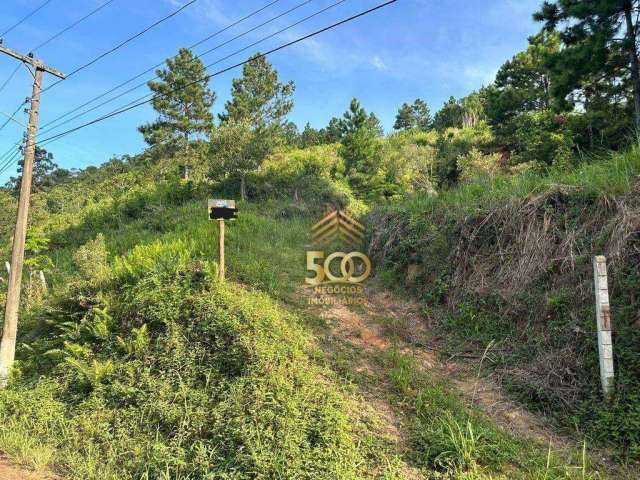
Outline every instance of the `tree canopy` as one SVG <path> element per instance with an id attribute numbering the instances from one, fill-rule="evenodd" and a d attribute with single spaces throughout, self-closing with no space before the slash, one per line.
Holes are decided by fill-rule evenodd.
<path id="1" fill-rule="evenodd" d="M 256 54 L 243 67 L 242 76 L 233 80 L 232 85 L 231 99 L 225 103 L 225 112 L 219 115 L 222 123 L 229 121 L 242 122 L 249 122 L 252 128 L 267 129 L 279 129 L 283 127 L 286 117 L 293 107 L 293 101 L 292 96 L 295 90 L 295 86 L 293 82 L 282 83 L 279 79 L 278 73 L 263 55 Z"/>
<path id="2" fill-rule="evenodd" d="M 154 95 L 152 99 L 152 106 L 158 112 L 159 116 L 155 122 L 141 126 L 139 129 L 148 144 L 155 145 L 171 143 L 187 145 L 192 135 L 209 133 L 213 123 L 211 108 L 215 101 L 217 95 L 208 88 L 208 80 L 205 67 L 199 59 L 195 57 L 191 51 L 183 48 L 176 56 L 166 61 L 167 68 L 156 71 L 159 81 L 153 80 L 147 83 Z"/>

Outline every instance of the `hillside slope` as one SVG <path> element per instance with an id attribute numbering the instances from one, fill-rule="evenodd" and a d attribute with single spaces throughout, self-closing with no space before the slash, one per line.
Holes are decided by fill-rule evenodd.
<path id="1" fill-rule="evenodd" d="M 628 462 L 640 459 L 640 347 L 638 288 L 639 284 L 640 208 L 638 203 L 640 152 L 634 151 L 584 165 L 574 172 L 553 174 L 548 177 L 527 175 L 471 184 L 435 197 L 419 197 L 373 213 L 370 220 L 376 226 L 371 246 L 373 257 L 391 279 L 398 279 L 417 296 L 438 326 L 452 352 L 482 352 L 486 347 L 490 353 L 485 364 L 501 378 L 503 385 L 528 406 L 556 418 L 565 428 L 617 449 Z M 597 355 L 592 260 L 593 255 L 607 255 L 609 264 L 616 372 L 616 393 L 609 403 L 601 398 Z"/>
<path id="2" fill-rule="evenodd" d="M 365 377 L 351 359 L 372 353 L 351 347 L 343 336 L 327 336 L 332 324 L 322 313 L 307 307 L 301 289 L 309 228 L 317 219 L 313 205 L 272 200 L 241 204 L 241 217 L 227 228 L 228 285 L 216 283 L 216 226 L 206 219 L 205 199 L 214 194 L 208 184 L 184 182 L 163 173 L 169 161 L 161 165 L 107 165 L 96 173 L 36 197 L 31 235 L 49 239 L 47 256 L 51 261 L 49 294 L 27 290 L 20 330 L 17 368 L 10 388 L 0 393 L 0 449 L 22 464 L 48 468 L 67 478 L 469 478 L 586 478 L 606 475 L 599 466 L 593 471 L 577 450 L 547 457 L 547 447 L 507 432 L 482 412 L 467 403 L 448 380 L 419 369 L 401 344 L 390 338 L 388 350 L 371 358 L 382 376 Z M 387 412 L 400 416 L 400 423 L 411 426 L 407 432 L 390 428 Z M 369 394 L 372 384 L 384 388 L 379 397 Z M 30 259 L 45 254 L 33 251 Z"/>

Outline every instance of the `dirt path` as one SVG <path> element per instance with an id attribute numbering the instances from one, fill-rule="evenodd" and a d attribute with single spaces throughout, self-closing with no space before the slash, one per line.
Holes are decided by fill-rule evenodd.
<path id="1" fill-rule="evenodd" d="M 509 399 L 495 378 L 478 375 L 483 355 L 475 355 L 470 358 L 455 357 L 446 359 L 441 354 L 443 343 L 435 334 L 429 319 L 422 314 L 419 305 L 410 300 L 400 299 L 386 290 L 376 287 L 369 287 L 366 292 L 370 303 L 365 306 L 344 306 L 340 305 L 319 307 L 315 312 L 329 324 L 330 338 L 325 345 L 328 349 L 339 348 L 340 344 L 350 346 L 361 354 L 356 354 L 351 366 L 358 374 L 370 375 L 371 380 L 358 383 L 367 402 L 373 406 L 380 415 L 384 424 L 385 433 L 396 439 L 399 454 L 408 452 L 408 428 L 406 414 L 400 406 L 390 404 L 388 392 L 387 374 L 378 363 L 371 360 L 379 357 L 379 353 L 394 351 L 412 355 L 424 371 L 439 378 L 445 379 L 458 390 L 467 404 L 476 406 L 499 426 L 519 439 L 529 439 L 549 448 L 562 458 L 569 458 L 583 447 L 580 442 L 557 431 L 550 421 L 527 410 L 517 403 Z M 608 471 L 613 478 L 636 478 L 622 467 L 609 461 L 610 456 L 604 452 L 590 451 L 591 464 L 599 470 Z M 417 469 L 405 478 L 423 478 Z"/>
<path id="2" fill-rule="evenodd" d="M 53 480 L 54 477 L 52 477 L 43 473 L 39 472 L 30 471 L 12 464 L 9 460 L 2 456 L 0 456 L 0 480 Z"/>
<path id="3" fill-rule="evenodd" d="M 327 307 L 319 314 L 329 322 L 334 336 L 342 338 L 354 345 L 369 351 L 386 351 L 392 348 L 415 356 L 422 368 L 439 377 L 446 377 L 461 393 L 468 402 L 479 407 L 501 427 L 522 438 L 528 438 L 544 444 L 551 444 L 553 448 L 561 449 L 576 442 L 555 432 L 549 422 L 527 411 L 514 402 L 508 399 L 497 382 L 490 378 L 477 376 L 480 359 L 469 361 L 441 360 L 439 355 L 440 343 L 433 333 L 428 320 L 421 313 L 418 305 L 410 301 L 399 301 L 389 292 L 377 289 L 371 289 L 367 292 L 370 303 L 364 307 L 347 307 L 340 305 Z M 361 365 L 360 369 L 375 368 L 369 365 Z"/>

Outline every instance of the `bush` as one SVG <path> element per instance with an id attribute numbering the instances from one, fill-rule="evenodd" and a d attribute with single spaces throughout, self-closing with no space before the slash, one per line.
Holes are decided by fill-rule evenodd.
<path id="1" fill-rule="evenodd" d="M 98 285 L 109 278 L 111 273 L 107 261 L 108 254 L 103 234 L 99 233 L 94 240 L 89 241 L 78 249 L 73 256 L 73 260 L 80 276 L 83 280 L 93 285 Z"/>
<path id="2" fill-rule="evenodd" d="M 574 146 L 571 132 L 566 126 L 566 118 L 549 112 L 519 113 L 512 121 L 515 130 L 513 136 L 515 144 L 514 148 L 516 152 L 513 159 L 513 164 L 534 162 L 543 166 L 558 166 L 566 169 L 570 167 L 573 156 L 573 150 Z"/>
<path id="3" fill-rule="evenodd" d="M 464 183 L 476 180 L 488 179 L 490 180 L 503 170 L 501 167 L 501 155 L 498 153 L 488 154 L 484 154 L 475 148 L 472 148 L 468 154 L 458 157 L 457 166 L 460 173 L 459 176 L 460 181 Z"/>
<path id="4" fill-rule="evenodd" d="M 188 246 L 154 244 L 137 248 L 125 258 L 116 259 L 112 282 L 98 297 L 103 305 L 60 304 L 52 332 L 31 347 L 28 356 L 48 358 L 47 372 L 29 370 L 8 390 L 0 391 L 0 420 L 11 423 L 15 438 L 39 438 L 36 448 L 52 451 L 51 464 L 71 478 L 307 478 L 312 479 L 360 478 L 363 458 L 346 412 L 348 400 L 343 400 L 344 393 L 323 372 L 311 364 L 305 353 L 307 343 L 295 319 L 284 313 L 265 296 L 214 282 L 214 269 L 206 263 L 188 261 Z M 88 259 L 104 260 L 103 240 L 99 236 L 75 255 L 85 275 L 90 274 Z M 77 312 L 85 310 L 85 315 L 76 322 Z"/>
<path id="5" fill-rule="evenodd" d="M 453 128 L 449 128 L 440 134 L 436 145 L 437 151 L 437 155 L 435 172 L 438 186 L 444 187 L 451 186 L 457 183 L 459 179 L 460 172 L 458 168 L 458 159 L 462 156 L 467 155 L 473 147 L 481 151 L 485 150 L 490 146 L 494 139 L 491 129 L 486 123 L 481 122 L 473 127 L 463 129 Z"/>

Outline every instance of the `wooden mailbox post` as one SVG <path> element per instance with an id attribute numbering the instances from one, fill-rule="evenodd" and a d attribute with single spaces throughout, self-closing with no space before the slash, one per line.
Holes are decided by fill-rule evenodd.
<path id="1" fill-rule="evenodd" d="M 236 219 L 238 210 L 236 207 L 234 200 L 210 199 L 208 202 L 208 206 L 209 220 L 213 221 L 217 220 L 219 225 L 219 280 L 224 282 L 225 276 L 225 258 L 224 247 L 225 225 L 225 220 L 232 220 Z"/>

